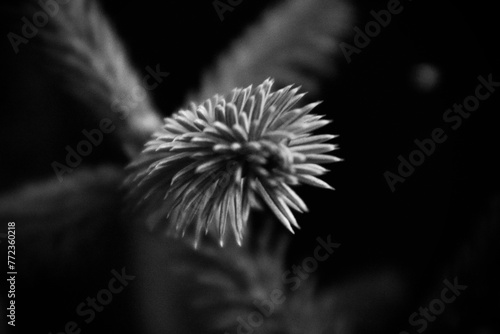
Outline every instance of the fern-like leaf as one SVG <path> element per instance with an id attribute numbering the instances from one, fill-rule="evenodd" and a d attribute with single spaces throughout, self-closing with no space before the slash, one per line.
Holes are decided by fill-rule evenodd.
<path id="1" fill-rule="evenodd" d="M 167 279 L 175 284 L 175 293 L 170 296 L 154 294 L 157 299 L 183 297 L 178 300 L 169 300 L 179 309 L 185 310 L 186 323 L 179 325 L 185 332 L 210 333 L 239 333 L 238 327 L 244 322 L 256 332 L 266 334 L 288 332 L 295 332 L 299 328 L 305 332 L 314 334 L 331 333 L 334 300 L 330 294 L 320 296 L 314 277 L 302 281 L 299 289 L 292 291 L 289 283 L 282 278 L 287 271 L 286 256 L 289 246 L 289 236 L 275 232 L 275 225 L 263 222 L 261 231 L 252 228 L 251 240 L 241 247 L 233 243 L 224 248 L 218 248 L 216 238 L 202 244 L 200 249 L 196 251 L 180 240 L 170 240 L 156 250 L 164 259 L 168 275 Z M 267 315 L 256 306 L 270 300 L 272 294 L 276 295 L 278 290 L 281 294 L 280 303 L 274 303 L 271 310 L 269 306 L 262 306 L 268 309 Z M 258 313 L 262 315 L 262 320 L 258 326 L 249 325 L 249 318 Z M 167 328 L 165 316 L 152 320 L 156 328 Z M 161 266 L 156 257 L 154 266 Z M 258 320 L 259 316 L 255 316 L 254 320 Z"/>
<path id="2" fill-rule="evenodd" d="M 259 22 L 250 27 L 246 33 L 234 43 L 230 49 L 220 57 L 214 67 L 203 76 L 199 91 L 191 96 L 189 100 L 199 102 L 218 93 L 229 91 L 235 87 L 242 87 L 261 82 L 268 77 L 273 77 L 279 87 L 294 83 L 300 85 L 314 97 L 318 95 L 320 78 L 329 76 L 336 70 L 334 56 L 341 54 L 338 44 L 343 37 L 352 18 L 352 8 L 342 0 L 289 0 L 281 3 L 264 13 Z"/>
<path id="3" fill-rule="evenodd" d="M 59 12 L 48 20 L 47 26 L 39 30 L 39 35 L 31 41 L 45 61 L 46 66 L 62 84 L 64 88 L 88 109 L 89 113 L 99 119 L 108 118 L 113 121 L 117 129 L 117 134 L 129 154 L 133 156 L 138 151 L 153 132 L 160 127 L 162 123 L 137 70 L 131 65 L 126 50 L 112 25 L 98 2 L 91 0 L 74 0 L 59 6 Z M 30 16 L 40 8 L 34 2 L 24 14 Z"/>

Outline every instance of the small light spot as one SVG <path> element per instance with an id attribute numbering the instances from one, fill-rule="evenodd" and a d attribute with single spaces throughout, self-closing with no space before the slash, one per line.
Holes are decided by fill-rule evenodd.
<path id="1" fill-rule="evenodd" d="M 414 66 L 411 72 L 411 80 L 414 87 L 418 90 L 425 92 L 429 92 L 437 88 L 440 82 L 441 77 L 440 70 L 435 66 L 431 64 L 427 63 L 421 63 L 415 66 Z"/>

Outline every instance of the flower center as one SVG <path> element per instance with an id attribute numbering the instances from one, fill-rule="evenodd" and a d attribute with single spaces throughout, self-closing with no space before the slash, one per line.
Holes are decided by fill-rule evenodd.
<path id="1" fill-rule="evenodd" d="M 235 151 L 236 155 L 236 161 L 242 165 L 242 176 L 244 177 L 250 174 L 263 176 L 266 177 L 276 173 L 276 171 L 287 172 L 291 172 L 292 166 L 292 161 L 290 151 L 286 146 L 267 141 L 254 141 L 243 144 Z"/>

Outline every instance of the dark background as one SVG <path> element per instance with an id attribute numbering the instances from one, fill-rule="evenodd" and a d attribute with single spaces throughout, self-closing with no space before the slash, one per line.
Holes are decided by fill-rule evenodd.
<path id="1" fill-rule="evenodd" d="M 500 202 L 498 150 L 499 138 L 497 119 L 499 92 L 495 93 L 454 132 L 441 119 L 444 111 L 473 93 L 479 77 L 493 73 L 494 81 L 500 81 L 498 66 L 498 15 L 492 4 L 487 2 L 412 1 L 404 4 L 405 8 L 349 65 L 342 58 L 333 59 L 340 70 L 335 76 L 324 81 L 320 98 L 325 101 L 316 111 L 334 120 L 324 131 L 339 134 L 340 151 L 336 153 L 346 161 L 331 166 L 331 172 L 323 178 L 336 188 L 335 192 L 304 187 L 299 190 L 311 212 L 297 217 L 301 228 L 292 242 L 290 262 L 309 254 L 314 247 L 316 237 L 331 234 L 334 240 L 342 244 L 334 261 L 320 268 L 322 285 L 339 283 L 386 268 L 397 270 L 409 283 L 407 309 L 397 310 L 403 314 L 395 329 L 408 327 L 406 315 L 425 303 L 425 292 L 441 285 L 442 279 L 460 273 L 459 280 L 470 286 L 469 294 L 456 306 L 462 319 L 460 333 L 479 333 L 477 327 L 497 328 L 498 295 L 493 268 L 498 268 L 498 225 L 484 229 L 484 219 L 498 221 Z M 132 59 L 139 70 L 158 63 L 171 75 L 153 93 L 155 102 L 164 115 L 168 115 L 184 105 L 186 93 L 196 89 L 201 75 L 231 43 L 268 7 L 277 1 L 244 1 L 220 21 L 210 1 L 129 1 L 108 1 L 103 4 L 128 47 Z M 64 159 L 64 145 L 78 142 L 81 128 L 94 126 L 85 116 L 65 110 L 44 111 L 62 103 L 54 95 L 53 84 L 37 71 L 39 64 L 26 51 L 14 56 L 7 39 L 2 38 L 2 94 L 0 122 L 0 182 L 2 193 L 33 180 L 54 177 L 50 162 Z M 403 184 L 398 183 L 393 194 L 383 176 L 385 171 L 397 172 L 399 154 L 407 157 L 415 148 L 414 140 L 428 138 L 435 127 L 443 127 L 448 137 Z M 91 165 L 110 162 L 124 165 L 127 160 L 111 146 L 102 145 L 84 163 Z M 369 10 L 385 8 L 387 1 L 355 1 L 358 27 L 372 19 Z M 419 87 L 414 70 L 423 65 L 433 69 L 438 76 L 437 82 L 428 89 Z M 352 45 L 352 35 L 346 41 Z"/>

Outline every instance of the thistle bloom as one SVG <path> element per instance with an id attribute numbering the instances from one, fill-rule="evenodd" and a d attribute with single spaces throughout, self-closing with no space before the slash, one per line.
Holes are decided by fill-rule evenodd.
<path id="1" fill-rule="evenodd" d="M 195 247 L 203 233 L 216 229 L 222 247 L 228 229 L 232 230 L 237 242 L 241 243 L 251 208 L 264 202 L 285 227 L 293 233 L 292 226 L 299 227 L 291 209 L 301 212 L 308 210 L 303 200 L 289 186 L 303 184 L 332 189 L 328 184 L 316 177 L 328 171 L 318 164 L 337 162 L 341 159 L 324 153 L 337 149 L 337 145 L 325 144 L 335 135 L 310 135 L 313 131 L 331 122 L 309 112 L 320 103 L 312 103 L 300 108 L 291 109 L 306 94 L 297 94 L 299 88 L 286 87 L 277 91 L 270 91 L 274 81 L 267 79 L 256 88 L 234 89 L 230 99 L 217 95 L 199 105 L 191 104 L 189 110 L 181 110 L 165 120 L 165 125 L 146 146 L 139 158 L 128 167 L 133 171 L 126 182 L 132 186 L 131 196 L 137 196 L 149 215 L 149 223 L 154 225 L 163 220 L 168 226 L 169 231 L 183 235 L 188 228 L 194 230 Z"/>

